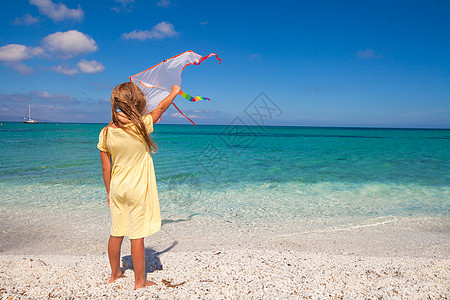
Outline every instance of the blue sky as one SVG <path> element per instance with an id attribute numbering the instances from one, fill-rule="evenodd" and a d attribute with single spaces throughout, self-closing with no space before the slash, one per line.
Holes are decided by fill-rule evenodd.
<path id="1" fill-rule="evenodd" d="M 167 58 L 188 50 L 204 55 L 214 52 L 223 60 L 220 66 L 215 59 L 208 59 L 199 66 L 189 66 L 183 73 L 182 89 L 191 94 L 209 97 L 213 101 L 191 103 L 178 96 L 176 100 L 177 105 L 198 124 L 228 124 L 238 117 L 250 126 L 253 122 L 243 111 L 263 91 L 283 113 L 265 121 L 268 125 L 411 127 L 431 127 L 450 128 L 450 5 L 448 1 L 229 1 L 126 0 L 92 1 L 14 0 L 0 3 L 0 71 L 0 121 L 21 121 L 30 103 L 33 118 L 43 121 L 64 122 L 108 122 L 110 118 L 109 96 L 112 88 L 137 73 Z M 189 124 L 171 108 L 161 122 Z"/>

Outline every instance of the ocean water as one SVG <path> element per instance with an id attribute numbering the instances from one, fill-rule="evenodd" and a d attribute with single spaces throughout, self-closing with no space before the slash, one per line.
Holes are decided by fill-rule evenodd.
<path id="1" fill-rule="evenodd" d="M 219 223 L 225 221 L 254 226 L 281 224 L 304 220 L 324 220 L 329 224 L 370 220 L 394 217 L 412 217 L 446 219 L 450 218 L 450 130 L 282 127 L 260 127 L 165 125 L 155 125 L 155 132 L 151 135 L 159 147 L 158 153 L 153 155 L 163 220 L 192 217 L 215 219 Z M 0 127 L 0 213 L 9 214 L 23 210 L 46 212 L 65 216 L 69 222 L 71 213 L 88 212 L 95 214 L 107 214 L 106 200 L 97 145 L 99 131 L 106 124 L 43 124 L 3 123 Z"/>

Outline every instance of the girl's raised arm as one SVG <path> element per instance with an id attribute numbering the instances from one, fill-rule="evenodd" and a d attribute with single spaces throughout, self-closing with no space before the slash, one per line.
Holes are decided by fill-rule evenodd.
<path id="1" fill-rule="evenodd" d="M 161 115 L 166 111 L 173 101 L 177 95 L 181 90 L 181 89 L 178 85 L 174 85 L 169 95 L 159 103 L 157 107 L 150 112 L 150 114 L 152 117 L 154 122 L 155 122 L 160 119 Z"/>

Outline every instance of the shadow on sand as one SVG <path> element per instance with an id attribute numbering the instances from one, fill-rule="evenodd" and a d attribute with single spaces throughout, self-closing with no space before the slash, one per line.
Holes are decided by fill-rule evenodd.
<path id="1" fill-rule="evenodd" d="M 195 215 L 199 215 L 202 213 L 196 213 L 189 215 L 187 218 L 183 219 L 175 219 L 177 220 L 166 219 L 162 220 L 161 225 L 163 226 L 167 224 L 174 223 L 184 222 L 187 221 L 191 221 L 192 217 L 197 216 Z"/>
<path id="2" fill-rule="evenodd" d="M 146 248 L 145 251 L 145 259 L 146 263 L 145 272 L 146 274 L 151 273 L 157 270 L 162 270 L 163 268 L 159 256 L 161 254 L 169 251 L 177 245 L 179 243 L 175 240 L 169 247 L 162 251 L 158 252 L 154 250 L 151 248 Z M 133 269 L 133 265 L 131 255 L 127 255 L 122 257 L 122 269 L 121 267 L 122 272 L 129 269 Z"/>
<path id="3" fill-rule="evenodd" d="M 146 266 L 145 270 L 146 274 L 151 273 L 157 270 L 162 270 L 163 268 L 159 256 L 161 254 L 169 251 L 177 245 L 178 243 L 175 239 L 171 245 L 162 251 L 158 252 L 153 249 L 149 247 L 145 249 L 145 256 Z M 122 257 L 122 266 L 121 268 L 122 272 L 129 269 L 133 269 L 133 265 L 131 255 L 127 255 Z M 168 219 L 162 220 L 161 225 L 163 226 L 167 224 L 174 223 L 189 221 L 196 215 L 198 215 L 201 213 L 195 213 L 190 215 L 184 219 L 180 219 L 172 220 Z"/>

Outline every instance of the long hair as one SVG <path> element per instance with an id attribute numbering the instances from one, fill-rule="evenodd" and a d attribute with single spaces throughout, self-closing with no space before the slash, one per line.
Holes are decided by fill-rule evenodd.
<path id="1" fill-rule="evenodd" d="M 150 138 L 142 119 L 142 114 L 145 110 L 146 102 L 145 97 L 141 90 L 132 82 L 125 82 L 120 84 L 114 88 L 111 94 L 111 109 L 112 119 L 109 125 L 114 124 L 118 127 L 132 134 L 137 134 L 142 137 L 151 152 L 155 154 L 158 148 L 154 141 Z M 134 128 L 125 125 L 129 123 L 123 122 L 119 119 L 119 110 L 131 121 L 134 126 Z M 104 139 L 106 144 L 106 140 L 108 127 L 106 127 Z"/>

